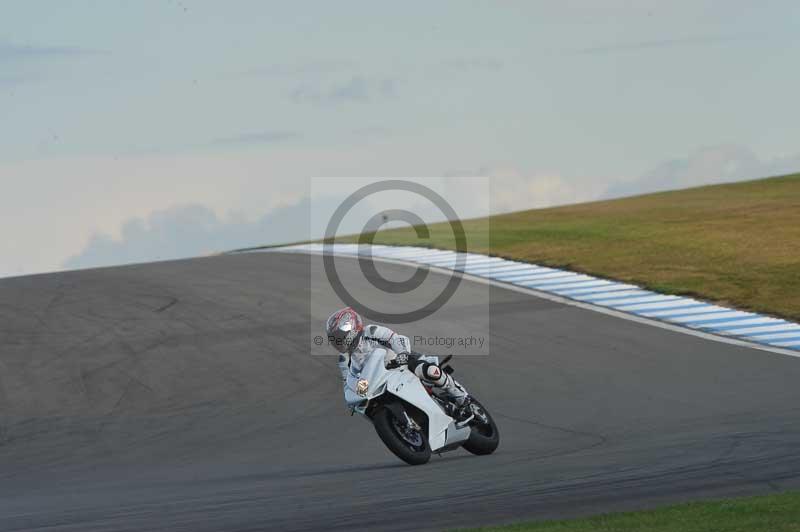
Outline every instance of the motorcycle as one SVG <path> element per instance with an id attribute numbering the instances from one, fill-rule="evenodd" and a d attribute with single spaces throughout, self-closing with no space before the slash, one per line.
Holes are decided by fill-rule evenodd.
<path id="1" fill-rule="evenodd" d="M 431 390 L 406 366 L 392 366 L 391 353 L 378 349 L 366 358 L 360 368 L 351 368 L 345 387 L 345 398 L 353 413 L 360 414 L 373 424 L 378 435 L 389 450 L 402 460 L 411 465 L 420 465 L 428 462 L 432 452 L 441 453 L 454 450 L 460 447 L 476 455 L 487 455 L 493 453 L 499 445 L 499 432 L 492 417 L 482 404 L 472 396 L 470 402 L 471 416 L 458 422 L 453 416 L 456 409 L 455 405 L 434 395 Z M 439 364 L 443 371 L 453 373 L 453 368 L 447 364 L 453 356 L 449 355 Z M 434 356 L 414 354 L 429 362 L 438 363 L 438 357 Z"/>

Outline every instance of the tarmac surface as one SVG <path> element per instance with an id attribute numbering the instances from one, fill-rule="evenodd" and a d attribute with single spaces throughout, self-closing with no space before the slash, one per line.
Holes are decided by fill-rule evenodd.
<path id="1" fill-rule="evenodd" d="M 314 257 L 298 254 L 253 253 L 4 279 L 0 281 L 0 530 L 92 531 L 96 530 L 245 531 L 272 530 L 433 530 L 637 509 L 692 499 L 763 493 L 800 486 L 800 359 L 707 340 L 464 280 L 451 310 L 430 316 L 413 334 L 467 331 L 490 313 L 490 355 L 457 357 L 455 376 L 491 410 L 501 430 L 501 447 L 490 457 L 475 457 L 462 450 L 433 457 L 427 466 L 407 467 L 385 449 L 369 424 L 345 412 L 335 357 L 320 356 L 310 336 L 340 302 L 324 288 L 327 282 Z M 383 264 L 385 270 L 408 278 L 409 267 Z M 353 267 L 341 273 L 345 278 L 363 275 Z M 447 277 L 433 275 L 429 281 L 444 284 Z"/>

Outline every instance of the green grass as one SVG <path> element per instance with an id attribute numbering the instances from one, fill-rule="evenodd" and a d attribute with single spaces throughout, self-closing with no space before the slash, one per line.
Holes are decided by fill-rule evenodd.
<path id="1" fill-rule="evenodd" d="M 696 502 L 671 506 L 653 510 L 636 512 L 609 514 L 582 519 L 525 523 L 507 526 L 471 529 L 472 532 L 608 532 L 800 532 L 800 492 L 789 492 L 783 494 L 705 502 Z"/>
<path id="2" fill-rule="evenodd" d="M 781 177 L 652 194 L 629 198 L 518 212 L 464 222 L 470 250 L 539 264 L 565 268 L 641 285 L 665 293 L 696 296 L 741 308 L 800 320 L 800 174 Z M 375 235 L 375 243 L 431 246 L 438 248 L 455 248 L 448 223 L 431 225 L 431 240 L 419 241 L 411 227 L 382 231 Z M 358 237 L 352 236 L 340 240 L 355 241 Z"/>

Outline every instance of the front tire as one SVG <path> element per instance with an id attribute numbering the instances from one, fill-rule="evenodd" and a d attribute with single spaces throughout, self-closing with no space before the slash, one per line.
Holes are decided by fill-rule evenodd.
<path id="1" fill-rule="evenodd" d="M 428 462 L 432 454 L 424 431 L 417 431 L 410 428 L 404 420 L 397 419 L 394 413 L 389 408 L 382 406 L 374 414 L 373 421 L 376 431 L 383 442 L 392 453 L 402 460 L 411 465 L 421 465 Z"/>
<path id="2" fill-rule="evenodd" d="M 475 455 L 486 455 L 491 454 L 496 450 L 499 445 L 499 432 L 495 423 L 488 411 L 478 401 L 473 399 L 472 402 L 474 410 L 478 410 L 476 413 L 475 419 L 471 424 L 471 434 L 467 441 L 462 445 L 464 449 Z M 479 412 L 485 418 L 485 422 L 479 419 Z"/>

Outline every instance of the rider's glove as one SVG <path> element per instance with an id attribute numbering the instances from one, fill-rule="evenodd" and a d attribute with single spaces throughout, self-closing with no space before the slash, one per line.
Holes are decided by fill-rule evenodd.
<path id="1" fill-rule="evenodd" d="M 400 353 L 395 355 L 395 356 L 387 365 L 387 369 L 393 369 L 408 364 L 408 353 Z"/>

